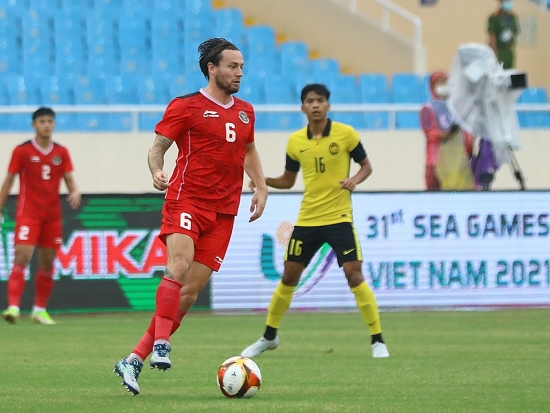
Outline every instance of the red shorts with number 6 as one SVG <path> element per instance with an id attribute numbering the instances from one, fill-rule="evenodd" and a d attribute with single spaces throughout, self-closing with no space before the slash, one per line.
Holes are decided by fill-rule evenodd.
<path id="1" fill-rule="evenodd" d="M 223 261 L 229 244 L 234 224 L 235 216 L 232 215 L 222 214 L 192 205 L 173 200 L 165 200 L 162 212 L 162 221 L 160 229 L 159 238 L 166 244 L 166 236 L 174 233 L 178 233 L 187 235 L 193 239 L 195 247 L 194 261 L 200 262 L 215 271 L 218 271 Z"/>
<path id="2" fill-rule="evenodd" d="M 25 216 L 16 218 L 15 235 L 14 245 L 31 245 L 46 248 L 57 249 L 63 244 L 62 233 L 62 220 L 46 221 L 38 220 L 34 218 L 24 217 Z"/>

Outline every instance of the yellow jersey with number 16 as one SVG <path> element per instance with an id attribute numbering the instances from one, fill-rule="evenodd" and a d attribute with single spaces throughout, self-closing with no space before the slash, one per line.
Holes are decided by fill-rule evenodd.
<path id="1" fill-rule="evenodd" d="M 358 134 L 352 126 L 329 120 L 321 137 L 317 138 L 313 137 L 308 127 L 304 128 L 293 133 L 288 140 L 286 169 L 292 172 L 298 172 L 301 166 L 304 185 L 304 193 L 296 226 L 314 226 L 329 225 L 344 222 L 352 222 L 351 192 L 341 188 L 340 181 L 349 178 L 351 157 L 358 163 L 367 157 Z"/>

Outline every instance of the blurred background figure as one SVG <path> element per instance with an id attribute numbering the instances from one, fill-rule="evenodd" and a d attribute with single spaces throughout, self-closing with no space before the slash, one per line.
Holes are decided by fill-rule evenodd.
<path id="1" fill-rule="evenodd" d="M 471 135 L 464 131 L 455 123 L 448 106 L 449 88 L 448 83 L 448 75 L 443 72 L 435 72 L 430 77 L 429 82 L 432 100 L 424 104 L 420 113 L 421 126 L 426 137 L 426 167 L 425 171 L 426 189 L 430 191 L 447 190 L 471 190 L 475 189 L 473 174 L 469 163 L 469 159 L 472 153 L 473 139 Z"/>
<path id="2" fill-rule="evenodd" d="M 512 12 L 513 4 L 513 0 L 499 0 L 500 5 L 498 10 L 489 17 L 488 21 L 489 43 L 499 61 L 503 64 L 503 69 L 515 68 L 515 48 L 517 36 L 519 35 L 519 26 L 517 16 Z"/>

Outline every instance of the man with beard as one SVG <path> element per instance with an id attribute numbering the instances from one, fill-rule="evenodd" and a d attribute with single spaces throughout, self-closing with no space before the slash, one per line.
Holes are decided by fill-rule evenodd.
<path id="1" fill-rule="evenodd" d="M 199 293 L 207 284 L 213 272 L 219 270 L 228 247 L 241 196 L 244 171 L 255 182 L 260 182 L 253 195 L 250 208 L 250 223 L 262 215 L 267 200 L 267 189 L 259 156 L 254 141 L 254 111 L 251 104 L 233 96 L 239 90 L 244 62 L 242 54 L 234 44 L 222 38 L 211 38 L 199 45 L 199 65 L 208 83 L 204 89 L 171 100 L 162 119 L 155 127 L 156 137 L 148 155 L 148 163 L 155 190 L 166 191 L 159 237 L 166 245 L 167 263 L 165 273 L 157 289 L 155 313 L 147 330 L 130 355 L 117 362 L 114 371 L 123 379 L 123 383 L 134 396 L 140 392 L 138 380 L 145 359 L 151 354 L 150 367 L 165 371 L 171 367 L 170 354 L 170 337 L 178 328 L 185 314 L 195 302 Z M 164 169 L 164 155 L 175 141 L 178 148 L 176 165 L 170 179 Z"/>

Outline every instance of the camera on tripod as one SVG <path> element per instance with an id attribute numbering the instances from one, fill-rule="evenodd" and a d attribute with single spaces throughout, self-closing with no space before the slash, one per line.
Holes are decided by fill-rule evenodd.
<path id="1" fill-rule="evenodd" d="M 488 189 L 495 171 L 505 163 L 510 163 L 514 170 L 514 174 L 520 183 L 521 189 L 525 189 L 522 175 L 517 164 L 513 151 L 521 148 L 519 124 L 515 105 L 521 93 L 528 85 L 527 74 L 511 69 L 504 69 L 497 59 L 492 49 L 487 45 L 472 43 L 460 46 L 455 56 L 449 79 L 450 92 L 449 107 L 459 126 L 480 139 L 479 152 L 472 166 L 478 181 L 484 189 Z"/>

